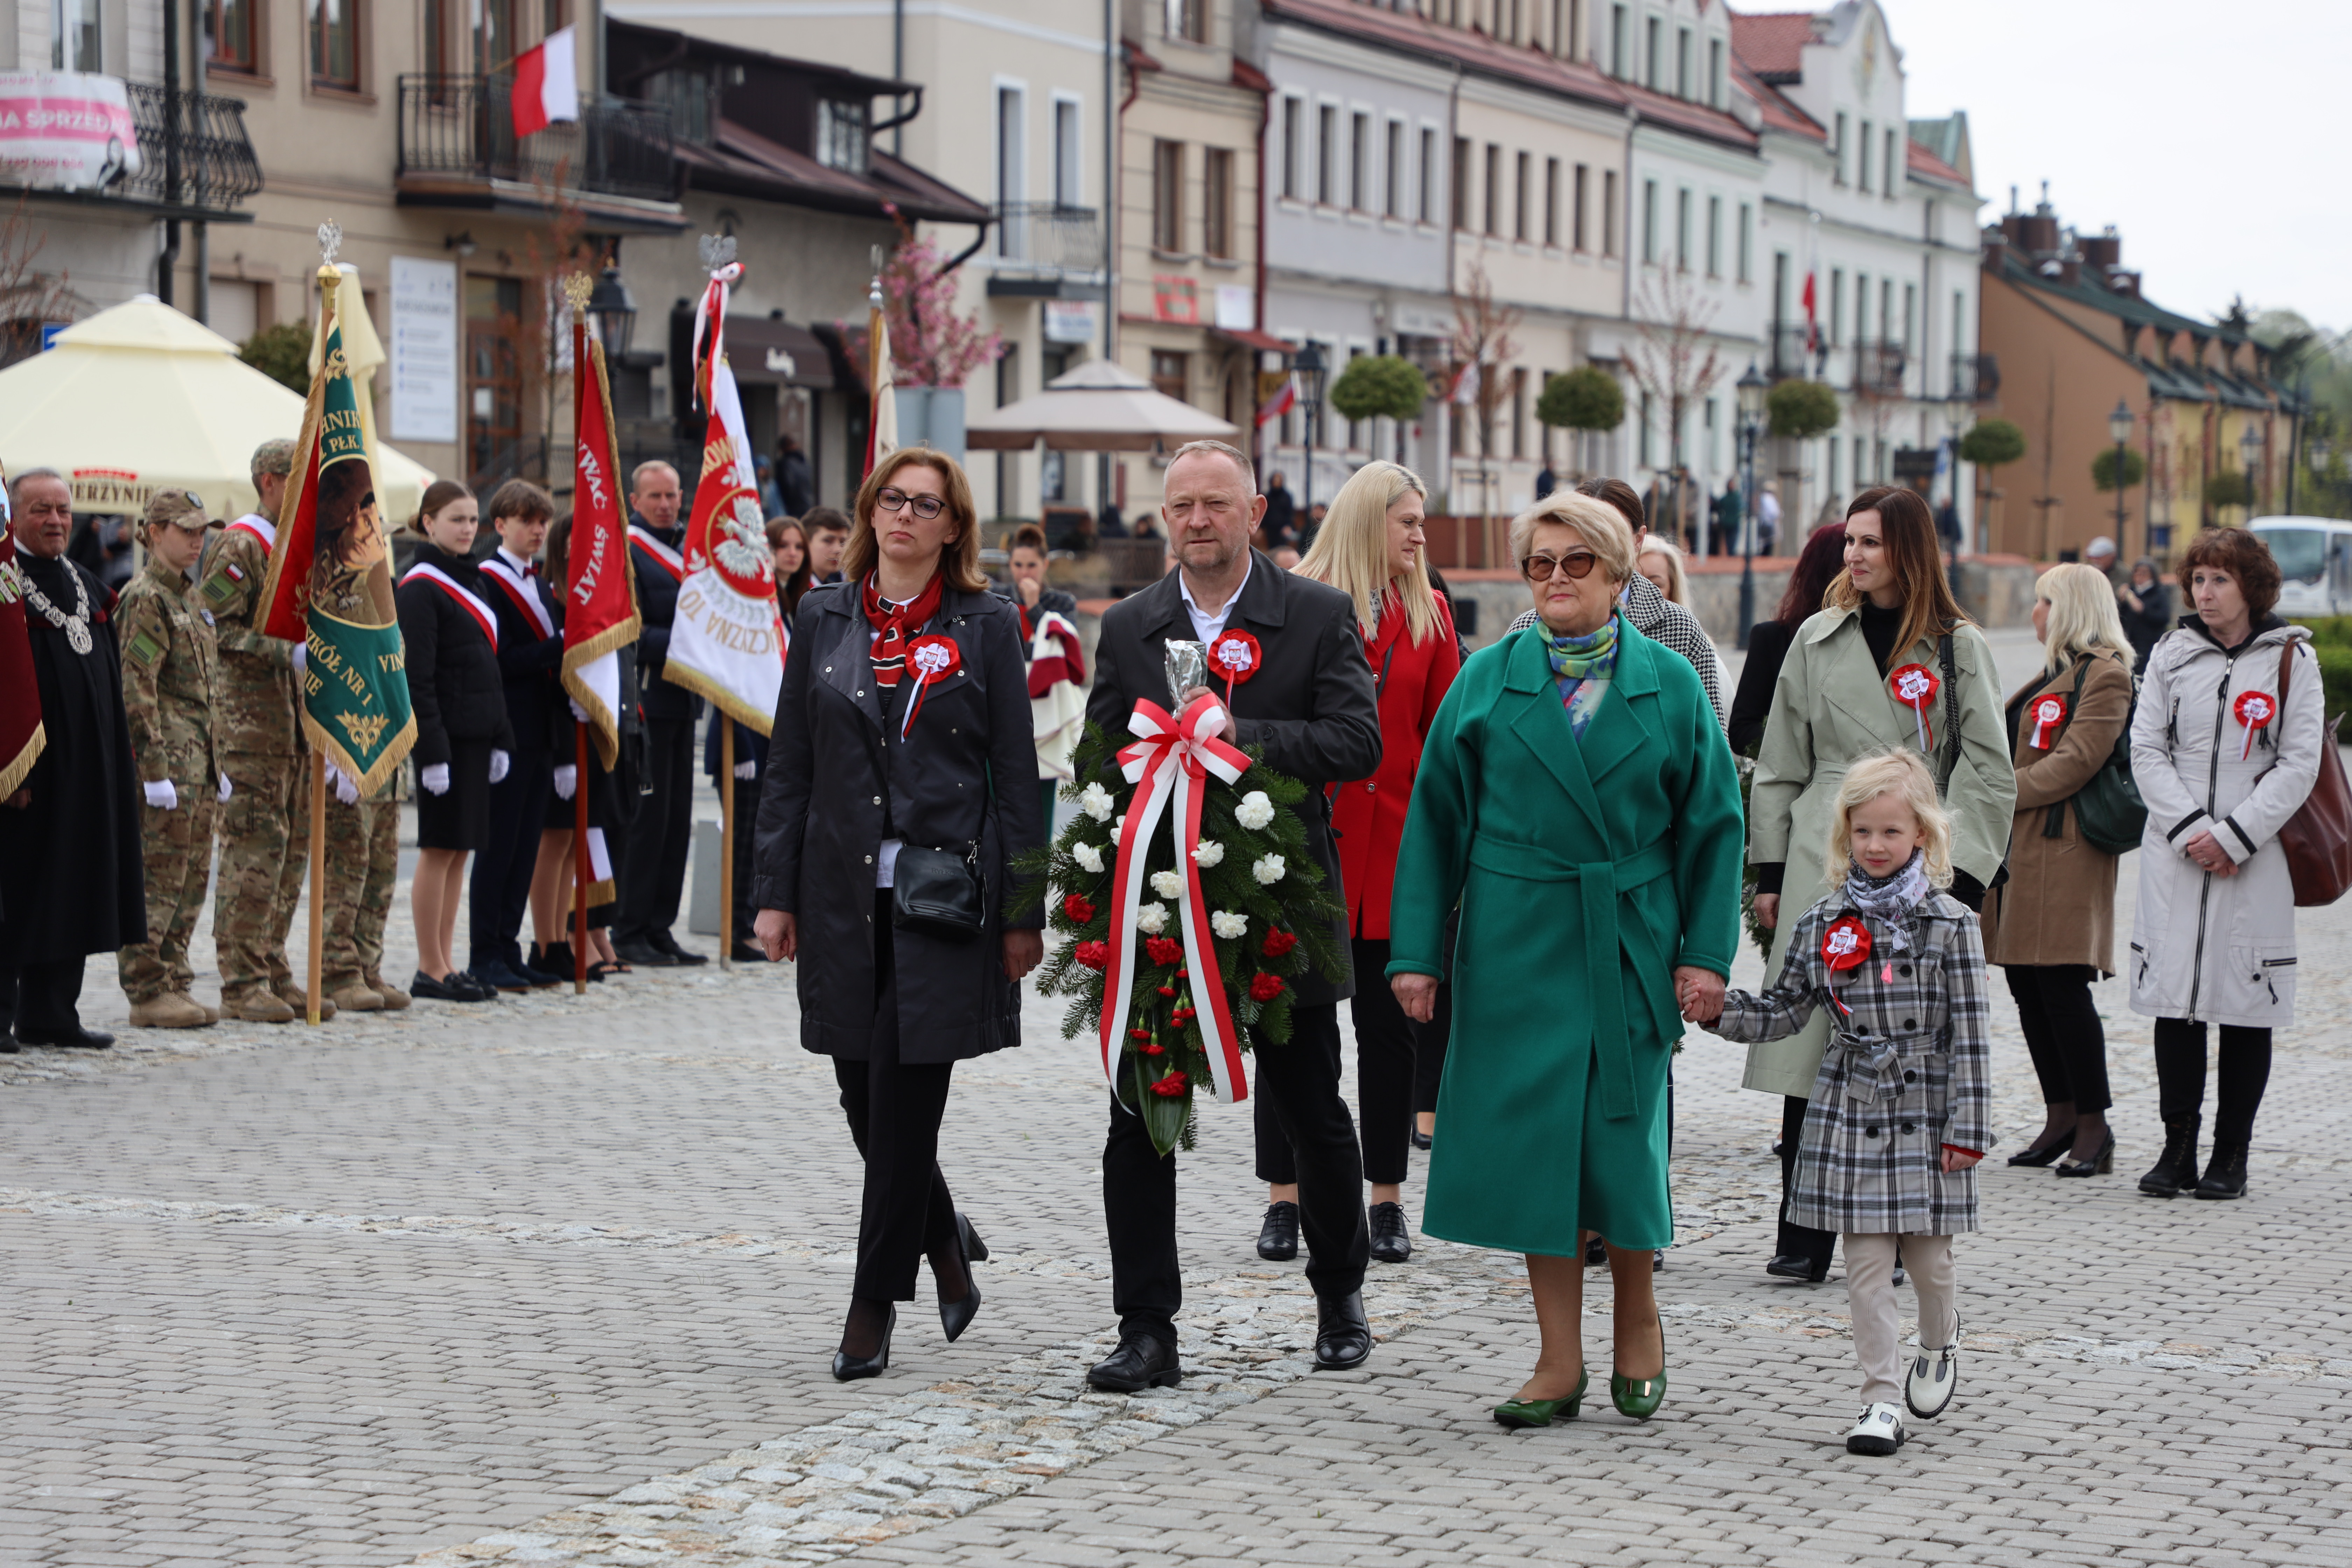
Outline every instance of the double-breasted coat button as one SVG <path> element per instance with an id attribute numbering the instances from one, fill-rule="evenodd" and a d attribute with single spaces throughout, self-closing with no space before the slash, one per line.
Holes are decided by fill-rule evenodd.
<path id="1" fill-rule="evenodd" d="M 1914 1133 L 1916 1130 L 1914 1123 L 1906 1122 L 1902 1124 L 1901 1129 L 1902 1132 L 1906 1135 Z"/>
<path id="2" fill-rule="evenodd" d="M 1864 1137 L 1874 1138 L 1878 1135 L 1878 1130 L 1873 1126 L 1864 1128 Z"/>
<path id="3" fill-rule="evenodd" d="M 1906 1069 L 1904 1076 L 1905 1081 L 1908 1083 L 1917 1081 L 1917 1074 L 1916 1070 Z"/>
<path id="4" fill-rule="evenodd" d="M 877 795 L 873 798 L 873 804 L 877 806 L 883 805 L 883 797 Z"/>
<path id="5" fill-rule="evenodd" d="M 1908 963 L 1899 966 L 1898 973 L 1905 977 L 1912 974 L 1912 967 Z"/>
<path id="6" fill-rule="evenodd" d="M 871 855 L 865 858 L 866 865 L 872 865 L 874 862 L 874 858 Z"/>
<path id="7" fill-rule="evenodd" d="M 1906 1030 L 1916 1027 L 1916 1020 L 1911 1018 L 1905 1018 L 1902 1026 Z"/>

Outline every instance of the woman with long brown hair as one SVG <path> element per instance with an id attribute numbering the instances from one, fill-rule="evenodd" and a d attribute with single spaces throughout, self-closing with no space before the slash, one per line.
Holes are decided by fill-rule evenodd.
<path id="1" fill-rule="evenodd" d="M 1883 486 L 1862 491 L 1846 509 L 1843 571 L 1829 584 L 1823 607 L 1798 626 L 1776 685 L 1751 790 L 1749 858 L 1757 871 L 1756 914 L 1776 934 L 1766 973 L 1780 973 L 1794 924 L 1779 921 L 1780 909 L 1809 910 L 1829 892 L 1824 857 L 1839 788 L 1851 764 L 1894 744 L 1916 746 L 1925 752 L 1953 823 L 1951 893 L 1971 910 L 1979 908 L 2006 853 L 2016 791 L 1995 665 L 1985 638 L 1951 596 L 1927 503 L 1913 489 Z M 1783 1215 L 1778 1247 L 1767 1270 L 1776 1276 L 1817 1282 L 1826 1278 L 1836 1233 L 1790 1224 L 1785 1200 L 1807 1102 L 1831 1033 L 1827 1014 L 1817 1014 L 1807 1027 L 1784 1039 L 1750 1046 L 1743 1087 L 1782 1096 Z"/>

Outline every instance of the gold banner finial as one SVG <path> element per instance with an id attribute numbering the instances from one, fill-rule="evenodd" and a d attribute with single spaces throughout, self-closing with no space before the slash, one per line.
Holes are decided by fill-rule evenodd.
<path id="1" fill-rule="evenodd" d="M 576 318 L 583 313 L 594 287 L 593 279 L 585 272 L 577 272 L 566 276 L 562 281 L 563 291 L 573 314 Z"/>

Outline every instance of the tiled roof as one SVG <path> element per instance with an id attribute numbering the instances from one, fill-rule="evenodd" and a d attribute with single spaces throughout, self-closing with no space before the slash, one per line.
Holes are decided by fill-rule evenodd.
<path id="1" fill-rule="evenodd" d="M 1813 14 L 1792 13 L 1731 15 L 1733 49 L 1762 79 L 1774 83 L 1801 80 L 1801 49 L 1813 40 Z"/>
<path id="2" fill-rule="evenodd" d="M 1759 104 L 1764 127 L 1826 142 L 1826 130 L 1785 95 L 1759 77 L 1735 54 L 1733 65 L 1734 81 Z"/>
<path id="3" fill-rule="evenodd" d="M 1907 143 L 1907 164 L 1909 172 L 1913 176 L 1948 184 L 1958 189 L 1968 190 L 1970 183 L 1949 164 L 1918 142 L 1910 140 Z"/>
<path id="4" fill-rule="evenodd" d="M 871 150 L 868 172 L 863 174 L 829 167 L 722 117 L 710 146 L 682 140 L 676 143 L 675 154 L 694 189 L 728 192 L 832 211 L 880 217 L 886 203 L 895 205 L 907 217 L 949 223 L 983 223 L 991 216 L 990 209 L 934 177 L 877 149 Z"/>

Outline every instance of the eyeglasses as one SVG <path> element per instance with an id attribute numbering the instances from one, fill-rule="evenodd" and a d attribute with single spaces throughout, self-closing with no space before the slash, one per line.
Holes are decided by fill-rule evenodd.
<path id="1" fill-rule="evenodd" d="M 1590 575 L 1599 557 L 1592 551 L 1576 550 L 1560 556 L 1538 553 L 1524 558 L 1520 563 L 1522 572 L 1530 583 L 1542 583 L 1549 580 L 1557 571 L 1563 571 L 1571 580 L 1581 580 Z"/>
<path id="2" fill-rule="evenodd" d="M 937 518 L 945 508 L 943 499 L 932 495 L 910 496 L 894 487 L 885 486 L 877 494 L 877 510 L 894 512 L 911 506 L 916 516 L 927 521 Z"/>

